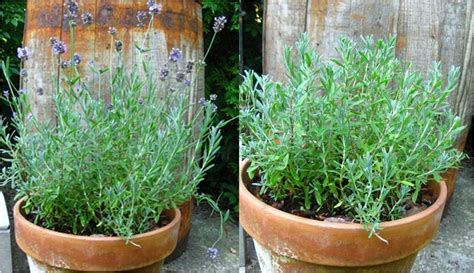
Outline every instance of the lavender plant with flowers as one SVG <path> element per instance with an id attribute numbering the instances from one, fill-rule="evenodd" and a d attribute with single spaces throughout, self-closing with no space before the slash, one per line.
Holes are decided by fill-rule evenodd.
<path id="1" fill-rule="evenodd" d="M 8 167 L 4 167 L 0 175 L 4 184 L 9 183 L 18 190 L 17 198 L 26 197 L 24 212 L 31 221 L 45 228 L 68 233 L 83 235 L 119 236 L 127 240 L 131 236 L 149 231 L 157 225 L 164 210 L 177 207 L 196 194 L 198 185 L 211 167 L 222 137 L 220 131 L 225 122 L 214 123 L 216 108 L 214 103 L 215 95 L 195 103 L 191 102 L 190 93 L 196 85 L 196 75 L 203 66 L 204 60 L 193 62 L 184 59 L 180 49 L 174 47 L 169 54 L 169 63 L 157 71 L 152 69 L 145 45 L 141 45 L 136 63 L 126 66 L 121 61 L 123 43 L 115 37 L 117 30 L 112 26 L 109 30 L 116 50 L 111 52 L 118 61 L 114 66 L 100 67 L 92 61 L 85 63 L 79 52 L 74 52 L 74 29 L 79 21 L 86 26 L 93 22 L 92 14 L 86 11 L 82 13 L 76 0 L 69 0 L 66 4 L 66 17 L 70 25 L 71 41 L 69 47 L 53 36 L 50 41 L 52 53 L 58 56 L 58 62 L 64 71 L 63 76 L 52 78 L 56 119 L 54 129 L 51 123 L 39 121 L 31 112 L 31 105 L 27 99 L 28 86 L 25 82 L 21 93 L 9 79 L 7 66 L 3 63 L 2 67 L 10 87 L 10 92 L 4 92 L 2 97 L 14 111 L 13 124 L 17 132 L 17 136 L 8 133 L 4 119 L 0 131 L 0 141 L 6 149 L 1 150 L 2 158 L 12 164 Z M 148 12 L 140 12 L 138 19 L 140 25 L 149 17 L 147 36 L 151 30 L 154 17 L 161 13 L 162 6 L 153 1 L 148 1 Z M 78 66 L 87 66 L 100 83 L 107 75 L 110 80 L 98 85 L 90 85 L 78 71 Z M 34 58 L 26 47 L 18 48 L 18 57 L 24 62 Z M 216 20 L 215 35 L 224 27 L 225 19 Z M 221 214 L 223 221 L 229 214 Z M 65 57 L 69 52 L 70 60 Z"/>

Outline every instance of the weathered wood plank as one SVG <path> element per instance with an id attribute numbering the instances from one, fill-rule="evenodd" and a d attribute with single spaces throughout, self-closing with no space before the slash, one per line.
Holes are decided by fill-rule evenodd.
<path id="1" fill-rule="evenodd" d="M 282 50 L 285 45 L 294 45 L 301 32 L 306 30 L 311 38 L 315 43 L 319 53 L 327 57 L 337 56 L 334 49 L 338 36 L 345 35 L 356 40 L 361 35 L 373 35 L 377 38 L 383 38 L 392 35 L 397 35 L 397 55 L 402 61 L 412 63 L 413 69 L 427 72 L 433 61 L 441 61 L 446 74 L 452 65 L 461 66 L 461 77 L 458 88 L 450 97 L 450 102 L 454 111 L 461 117 L 465 125 L 469 125 L 471 117 L 474 112 L 474 73 L 472 67 L 474 62 L 473 43 L 473 30 L 474 26 L 473 11 L 473 0 L 401 0 L 397 1 L 355 0 L 345 0 L 329 1 L 325 0 L 291 1 L 291 5 L 285 0 L 267 0 L 264 20 L 264 72 L 279 80 L 283 80 L 285 75 L 282 60 Z M 301 21 L 305 17 L 305 24 Z"/>
<path id="2" fill-rule="evenodd" d="M 108 32 L 109 27 L 114 27 L 118 30 L 115 39 L 122 40 L 123 46 L 122 52 L 124 65 L 128 66 L 137 61 L 138 52 L 134 44 L 151 49 L 143 57 L 151 61 L 153 69 L 157 74 L 168 60 L 168 52 L 174 47 L 180 48 L 183 53 L 184 59 L 195 61 L 203 57 L 203 29 L 201 5 L 197 0 L 162 0 L 163 12 L 155 17 L 153 28 L 147 40 L 144 41 L 147 26 L 139 28 L 136 16 L 138 11 L 147 11 L 146 1 L 139 1 L 123 0 L 119 1 L 103 0 L 83 0 L 79 2 L 81 12 L 90 11 L 94 16 L 93 24 L 89 26 L 83 26 L 79 17 L 75 32 L 75 52 L 81 54 L 83 61 L 79 67 L 81 72 L 99 94 L 98 80 L 93 78 L 87 67 L 89 61 L 94 60 L 98 67 L 108 66 L 115 63 L 117 56 L 114 46 L 114 40 Z M 27 7 L 27 19 L 24 44 L 33 50 L 34 57 L 26 63 L 29 73 L 27 86 L 32 90 L 41 89 L 43 94 L 39 95 L 35 92 L 30 92 L 29 96 L 33 103 L 33 112 L 40 121 L 50 120 L 54 123 L 54 109 L 52 99 L 53 92 L 51 82 L 52 77 L 59 71 L 59 60 L 50 53 L 49 37 L 56 36 L 68 45 L 70 38 L 67 23 L 64 19 L 64 4 L 68 0 L 29 0 Z M 191 99 L 195 103 L 204 93 L 204 70 L 198 77 L 198 85 L 192 93 Z M 109 80 L 109 76 L 106 72 L 101 80 L 104 87 Z M 105 90 L 103 86 L 101 96 L 107 99 Z M 62 59 L 68 59 L 71 57 L 68 52 Z M 69 73 L 66 69 L 63 73 Z"/>
<path id="3" fill-rule="evenodd" d="M 281 61 L 285 45 L 293 45 L 294 43 L 302 32 L 306 31 L 306 13 L 308 2 L 310 0 L 275 0 L 273 1 L 265 1 L 263 47 L 263 53 L 265 57 L 263 59 L 263 70 L 266 74 L 271 70 L 271 75 L 280 80 L 285 73 L 284 65 Z"/>

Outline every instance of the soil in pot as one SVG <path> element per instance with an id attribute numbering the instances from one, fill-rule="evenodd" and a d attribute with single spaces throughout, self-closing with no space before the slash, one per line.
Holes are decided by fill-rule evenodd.
<path id="1" fill-rule="evenodd" d="M 430 189 L 435 199 L 434 203 L 424 210 L 399 220 L 381 223 L 382 229 L 377 233 L 388 242 L 384 242 L 375 236 L 368 238 L 368 234 L 359 223 L 343 223 L 310 219 L 294 215 L 275 208 L 260 200 L 247 189 L 251 182 L 246 171 L 251 162 L 245 160 L 241 166 L 239 187 L 240 207 L 240 223 L 247 232 L 254 239 L 262 272 L 409 272 L 416 258 L 417 252 L 431 242 L 437 232 L 442 213 L 446 200 L 447 190 L 444 182 L 430 184 Z"/>
<path id="2" fill-rule="evenodd" d="M 193 198 L 184 203 L 179 207 L 181 214 L 181 223 L 179 229 L 177 245 L 174 251 L 165 260 L 165 264 L 175 260 L 181 256 L 185 251 L 187 247 L 189 236 L 190 231 L 192 223 L 192 214 L 194 207 L 194 198 Z"/>
<path id="3" fill-rule="evenodd" d="M 46 229 L 32 223 L 25 218 L 21 208 L 24 203 L 24 198 L 16 203 L 14 210 L 15 236 L 18 245 L 27 255 L 29 259 L 31 272 L 54 272 L 58 273 L 87 272 L 159 272 L 165 258 L 173 251 L 176 246 L 181 215 L 178 209 L 165 211 L 164 213 L 170 222 L 163 227 L 141 234 L 130 237 L 131 243 L 126 244 L 124 240 L 118 237 L 81 236 L 58 232 Z"/>

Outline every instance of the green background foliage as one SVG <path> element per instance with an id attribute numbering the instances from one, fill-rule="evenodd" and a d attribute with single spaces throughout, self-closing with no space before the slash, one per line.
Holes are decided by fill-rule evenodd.
<path id="1" fill-rule="evenodd" d="M 218 95 L 216 103 L 219 107 L 218 120 L 226 120 L 237 116 L 239 103 L 238 86 L 241 80 L 239 62 L 239 23 L 240 5 L 238 0 L 223 1 L 219 0 L 203 0 L 203 18 L 205 29 L 205 48 L 207 48 L 213 33 L 212 27 L 215 16 L 225 15 L 228 19 L 227 25 L 217 37 L 214 45 L 207 59 L 206 76 L 206 95 L 214 93 Z M 238 211 L 238 182 L 237 184 L 239 155 L 238 136 L 238 122 L 236 118 L 223 129 L 223 140 L 222 147 L 215 163 L 216 167 L 209 171 L 205 182 L 201 184 L 201 189 L 216 196 L 222 192 L 220 199 L 220 205 L 226 209 L 230 209 L 236 218 Z M 253 0 L 242 3 L 243 15 L 243 36 L 249 39 L 244 41 L 244 69 L 250 67 L 260 71 L 261 61 L 261 22 L 257 19 L 262 16 L 262 0 Z"/>
<path id="2" fill-rule="evenodd" d="M 25 16 L 26 0 L 18 1 L 0 4 L 0 61 L 6 61 L 8 57 L 11 60 L 10 67 L 12 74 L 12 81 L 19 82 L 19 61 L 16 57 L 16 48 L 22 43 L 24 24 Z M 0 114 L 3 116 L 10 116 L 12 111 L 2 102 L 0 102 Z M 9 89 L 2 73 L 0 73 L 0 85 L 1 91 Z"/>

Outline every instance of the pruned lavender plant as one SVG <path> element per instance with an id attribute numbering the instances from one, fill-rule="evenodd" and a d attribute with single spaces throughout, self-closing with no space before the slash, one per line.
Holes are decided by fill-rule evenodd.
<path id="1" fill-rule="evenodd" d="M 416 201 L 422 187 L 433 179 L 437 181 L 441 179 L 440 174 L 449 168 L 456 167 L 463 155 L 453 147 L 454 140 L 464 128 L 461 124 L 460 119 L 453 114 L 447 101 L 449 94 L 456 88 L 459 68 L 452 68 L 444 84 L 439 63 L 435 63 L 425 79 L 422 74 L 401 63 L 395 56 L 395 38 L 375 41 L 371 37 L 363 38 L 361 46 L 347 38 L 341 37 L 337 48 L 338 58 L 324 62 L 311 46 L 307 36 L 303 35 L 296 45 L 295 55 L 292 48 L 286 48 L 284 54 L 287 76 L 285 83 L 275 82 L 268 76 L 260 76 L 249 70 L 241 87 L 240 138 L 242 145 L 242 156 L 251 159 L 249 173 L 253 178 L 258 170 L 260 177 L 261 194 L 266 194 L 276 201 L 283 200 L 297 204 L 304 210 L 327 211 L 330 216 L 344 215 L 365 226 L 371 235 L 378 229 L 381 222 L 403 218 L 407 201 Z"/>

